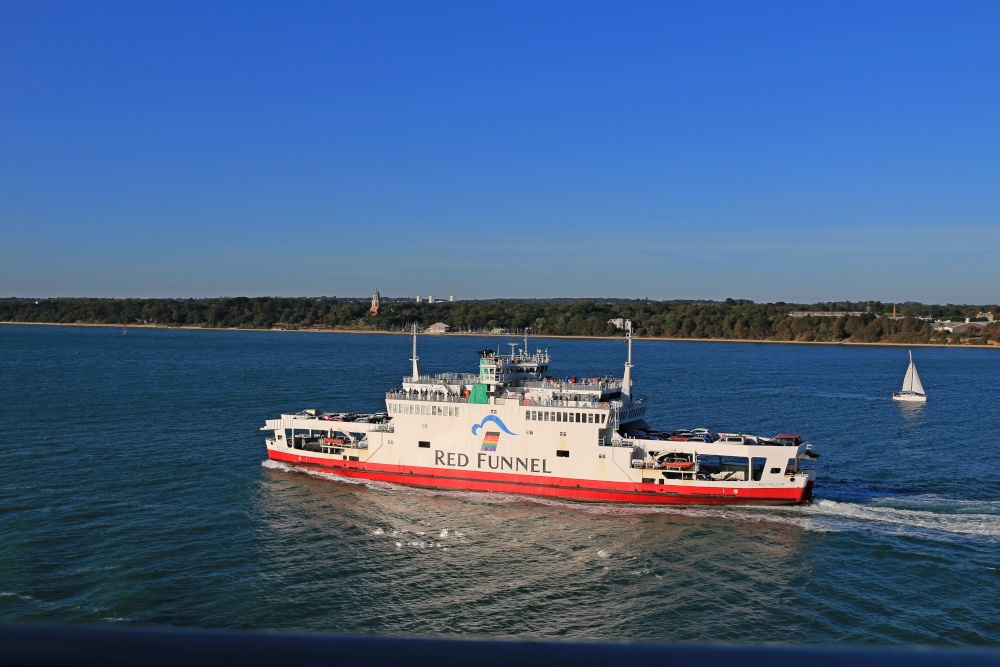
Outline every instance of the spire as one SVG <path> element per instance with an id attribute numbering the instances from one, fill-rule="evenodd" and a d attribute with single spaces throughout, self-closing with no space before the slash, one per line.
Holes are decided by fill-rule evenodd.
<path id="1" fill-rule="evenodd" d="M 376 287 L 372 299 L 370 311 L 372 315 L 377 315 L 379 307 L 379 293 Z"/>

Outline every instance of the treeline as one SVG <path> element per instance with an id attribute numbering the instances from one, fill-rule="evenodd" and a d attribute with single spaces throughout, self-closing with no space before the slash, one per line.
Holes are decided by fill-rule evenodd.
<path id="1" fill-rule="evenodd" d="M 0 299 L 0 322 L 40 323 L 187 326 L 213 328 L 402 331 L 415 324 L 425 328 L 439 321 L 449 325 L 452 331 L 475 332 L 530 329 L 540 335 L 621 336 L 621 332 L 609 320 L 632 319 L 635 336 L 661 338 L 702 338 L 781 341 L 1000 344 L 1000 322 L 958 333 L 936 332 L 922 317 L 963 321 L 984 312 L 997 313 L 997 306 L 931 305 L 912 303 L 897 305 L 898 320 L 890 317 L 893 309 L 878 301 L 804 304 L 775 303 L 759 304 L 746 300 L 728 299 L 724 302 L 591 300 L 504 300 L 419 303 L 411 301 L 384 301 L 377 315 L 370 314 L 368 299 L 253 297 L 230 297 L 210 299 L 108 299 L 82 298 L 36 299 Z M 813 316 L 791 317 L 794 311 L 813 311 L 859 313 L 836 317 Z"/>

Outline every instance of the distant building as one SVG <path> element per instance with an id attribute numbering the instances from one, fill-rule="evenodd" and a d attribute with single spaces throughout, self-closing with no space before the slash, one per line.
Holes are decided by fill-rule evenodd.
<path id="1" fill-rule="evenodd" d="M 450 330 L 450 325 L 441 322 L 437 322 L 426 329 L 427 333 L 436 334 L 447 334 Z"/>
<path id="2" fill-rule="evenodd" d="M 450 295 L 449 297 L 449 301 L 452 302 L 456 301 L 455 300 L 455 296 L 454 295 Z"/>
<path id="3" fill-rule="evenodd" d="M 416 303 L 421 303 L 422 301 L 422 297 L 419 295 L 417 295 L 416 298 Z"/>
<path id="4" fill-rule="evenodd" d="M 932 328 L 937 331 L 946 331 L 950 333 L 965 333 L 973 328 L 982 329 L 989 323 L 975 322 L 971 322 L 967 317 L 965 322 L 960 323 L 949 321 L 938 321 L 933 324 Z"/>
<path id="5" fill-rule="evenodd" d="M 377 315 L 379 307 L 379 293 L 376 287 L 372 299 L 370 311 L 372 315 Z"/>
<path id="6" fill-rule="evenodd" d="M 428 296 L 428 303 L 431 304 L 435 303 L 435 298 L 433 295 L 429 295 L 431 296 Z"/>

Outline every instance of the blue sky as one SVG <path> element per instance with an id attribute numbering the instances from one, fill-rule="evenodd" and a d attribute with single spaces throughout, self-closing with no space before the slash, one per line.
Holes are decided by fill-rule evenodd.
<path id="1" fill-rule="evenodd" d="M 648 2 L 65 2 L 0 0 L 0 296 L 200 297 L 229 295 L 364 296 L 377 287 L 386 296 L 724 298 L 801 302 L 851 299 L 996 304 L 1000 293 L 1000 2 Z"/>

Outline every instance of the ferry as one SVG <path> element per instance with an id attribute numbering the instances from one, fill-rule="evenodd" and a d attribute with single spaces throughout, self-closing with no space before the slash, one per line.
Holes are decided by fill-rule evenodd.
<path id="1" fill-rule="evenodd" d="M 479 350 L 478 373 L 419 374 L 416 332 L 413 328 L 412 373 L 385 395 L 386 412 L 370 414 L 337 413 L 308 409 L 265 421 L 266 445 L 269 459 L 321 470 L 345 477 L 429 488 L 522 494 L 590 502 L 795 505 L 810 502 L 817 471 L 811 463 L 818 455 L 797 434 L 783 433 L 770 438 L 741 433 L 716 433 L 706 428 L 660 431 L 646 423 L 647 400 L 632 391 L 632 327 L 627 319 L 624 323 L 629 352 L 622 377 L 551 377 L 549 351 L 538 348 L 529 352 L 527 332 L 521 349 L 509 342 L 510 351 Z"/>

